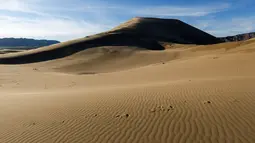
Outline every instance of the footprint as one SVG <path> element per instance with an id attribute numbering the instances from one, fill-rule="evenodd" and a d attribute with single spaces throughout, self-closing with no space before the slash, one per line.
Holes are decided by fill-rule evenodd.
<path id="1" fill-rule="evenodd" d="M 204 102 L 204 104 L 211 104 L 211 101 L 207 100 L 209 101 Z"/>
<path id="2" fill-rule="evenodd" d="M 154 113 L 155 111 L 156 113 L 156 109 L 154 108 L 149 111 Z"/>
<path id="3" fill-rule="evenodd" d="M 168 111 L 175 109 L 174 108 L 171 104 L 167 110 Z"/>
<path id="4" fill-rule="evenodd" d="M 118 118 L 128 118 L 130 115 L 126 113 L 126 114 L 119 115 L 119 114 L 114 117 Z"/>
<path id="5" fill-rule="evenodd" d="M 161 106 L 159 107 L 160 111 L 164 111 L 167 110 L 163 107 L 165 106 Z"/>
<path id="6" fill-rule="evenodd" d="M 76 85 L 76 84 L 77 83 L 73 82 L 67 87 L 72 87 Z"/>
<path id="7" fill-rule="evenodd" d="M 171 104 L 169 107 L 159 106 L 156 107 L 158 108 L 153 108 L 149 111 L 152 113 L 159 112 L 163 112 L 173 110 L 174 108 Z"/>

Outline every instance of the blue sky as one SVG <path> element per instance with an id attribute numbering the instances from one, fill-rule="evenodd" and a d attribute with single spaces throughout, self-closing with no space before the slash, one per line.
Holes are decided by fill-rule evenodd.
<path id="1" fill-rule="evenodd" d="M 169 0 L 128 0 L 123 1 L 117 0 L 45 0 L 0 0 L 0 37 L 21 37 L 43 39 L 54 39 L 64 41 L 82 37 L 101 32 L 106 31 L 134 17 L 147 17 L 170 18 L 179 19 L 205 31 L 216 36 L 224 36 L 255 31 L 255 8 L 254 10 L 255 0 Z"/>

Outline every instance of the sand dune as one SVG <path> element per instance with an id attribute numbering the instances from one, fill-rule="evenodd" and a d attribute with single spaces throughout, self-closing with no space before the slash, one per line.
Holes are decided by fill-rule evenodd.
<path id="1" fill-rule="evenodd" d="M 177 43 L 186 44 L 213 44 L 221 42 L 215 37 L 207 33 L 196 28 L 181 21 L 176 19 L 166 19 L 150 18 L 146 18 L 136 17 L 122 24 L 110 31 L 111 32 L 128 33 L 137 35 L 141 35 L 144 37 L 151 39 L 156 39 L 157 41 L 161 41 Z"/>
<path id="2" fill-rule="evenodd" d="M 58 59 L 45 62 L 36 63 L 26 65 L 34 68 L 39 69 L 42 71 L 55 71 L 64 73 L 79 74 L 94 74 L 114 72 L 144 67 L 152 65 L 159 65 L 191 58 L 205 56 L 211 56 L 216 59 L 219 57 L 213 54 L 227 54 L 239 52 L 247 52 L 252 51 L 254 44 L 253 39 L 248 41 L 236 42 L 216 44 L 212 45 L 188 45 L 176 44 L 162 43 L 162 46 L 167 50 L 159 51 L 152 51 L 139 48 L 135 47 L 125 46 L 108 46 L 86 49 L 66 57 Z"/>
<path id="3" fill-rule="evenodd" d="M 0 55 L 0 64 L 21 64 L 34 63 L 48 61 L 63 58 L 88 49 L 102 47 L 126 47 L 135 49 L 156 50 L 164 50 L 166 47 L 161 43 L 166 43 L 191 44 L 204 45 L 220 43 L 221 41 L 217 38 L 196 28 L 181 21 L 173 19 L 167 19 L 145 18 L 134 18 L 127 22 L 120 25 L 112 30 L 101 33 L 83 38 L 65 42 L 49 46 L 31 50 L 24 52 L 15 53 L 15 54 Z"/>
<path id="4" fill-rule="evenodd" d="M 104 46 L 80 51 L 60 59 L 37 63 L 21 65 L 0 65 L 0 143 L 30 142 L 43 143 L 63 143 L 78 142 L 99 143 L 133 143 L 206 142 L 240 142 L 251 143 L 255 142 L 255 114 L 254 110 L 255 90 L 255 70 L 254 66 L 255 54 L 255 43 L 254 39 L 244 42 L 227 43 L 205 46 L 169 44 L 162 44 L 167 50 L 159 51 L 149 51 L 137 47 L 133 48 L 122 46 Z M 44 49 L 39 49 L 31 52 L 37 52 Z"/>
<path id="5" fill-rule="evenodd" d="M 136 49 L 162 50 L 164 50 L 164 47 L 157 42 L 159 41 L 143 39 L 132 35 L 125 34 L 125 33 L 121 34 L 117 34 L 113 33 L 113 34 L 102 35 L 88 38 L 83 38 L 62 43 L 53 45 L 46 47 L 42 47 L 37 49 L 29 50 L 24 52 L 14 53 L 10 54 L 0 55 L 0 63 L 3 64 L 20 64 L 33 63 L 53 60 L 66 57 L 81 51 L 86 50 L 91 48 L 95 48 L 105 46 L 120 46 L 120 47 L 124 46 L 133 47 Z"/>

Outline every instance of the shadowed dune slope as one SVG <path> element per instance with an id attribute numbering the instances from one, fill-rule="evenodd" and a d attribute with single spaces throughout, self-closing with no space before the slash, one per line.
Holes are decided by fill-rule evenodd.
<path id="1" fill-rule="evenodd" d="M 140 35 L 144 37 L 152 39 L 156 39 L 158 41 L 172 42 L 182 44 L 211 44 L 220 43 L 220 40 L 213 36 L 192 26 L 185 23 L 179 20 L 175 19 L 168 19 L 148 18 L 133 18 L 127 22 L 120 25 L 112 30 L 110 31 L 112 32 L 129 33 L 136 35 Z"/>

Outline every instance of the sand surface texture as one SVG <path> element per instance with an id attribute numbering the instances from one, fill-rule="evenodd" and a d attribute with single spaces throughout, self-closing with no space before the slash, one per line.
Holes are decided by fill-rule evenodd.
<path id="1" fill-rule="evenodd" d="M 165 45 L 166 50 L 160 51 L 141 50 L 136 48 L 115 46 L 111 47 L 100 47 L 81 51 L 66 57 L 43 62 L 17 65 L 0 65 L 0 143 L 134 143 L 195 143 L 199 142 L 224 143 L 255 143 L 255 137 L 255 43 L 254 39 L 249 41 L 202 46 L 188 45 Z M 4 53 L 4 57 L 9 56 Z"/>

